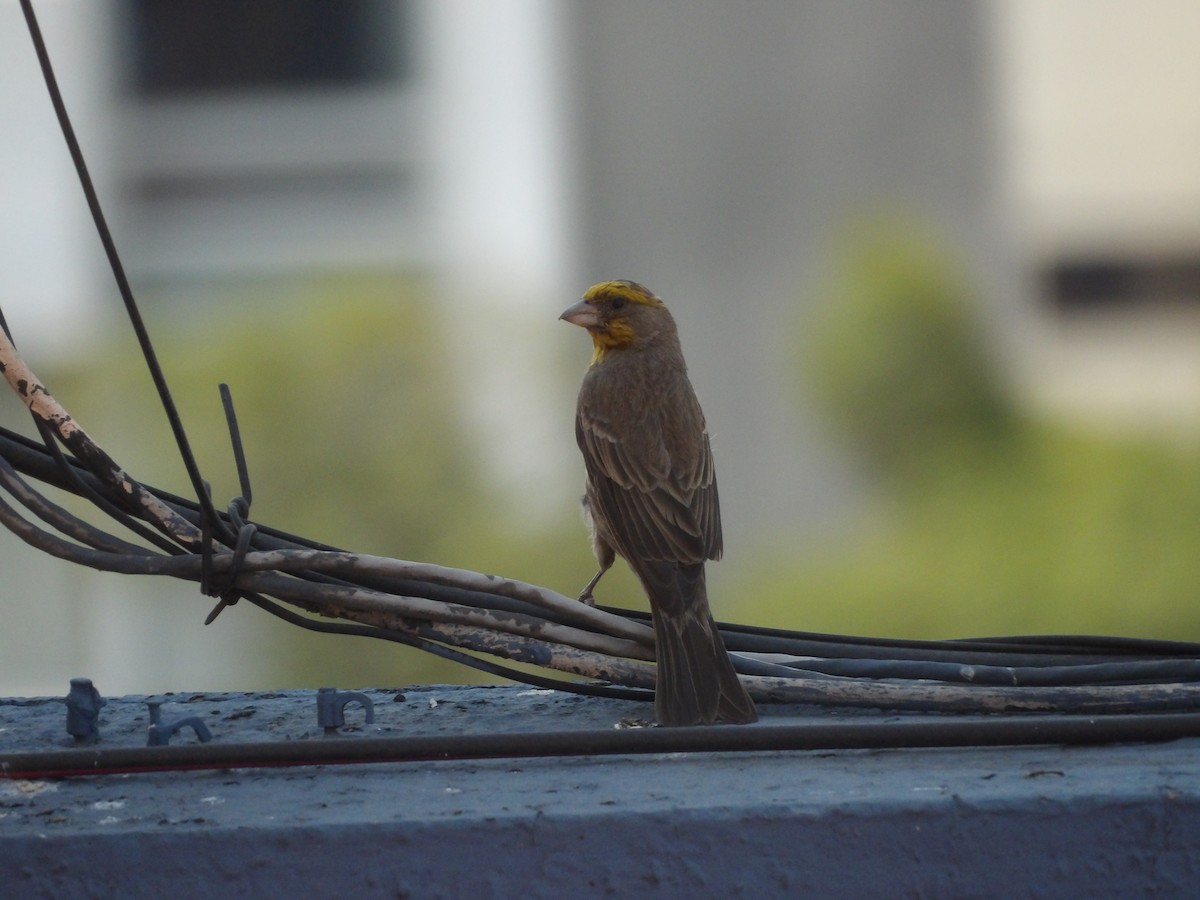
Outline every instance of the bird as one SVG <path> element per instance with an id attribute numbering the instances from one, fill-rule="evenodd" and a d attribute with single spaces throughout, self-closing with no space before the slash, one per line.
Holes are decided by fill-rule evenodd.
<path id="1" fill-rule="evenodd" d="M 675 321 L 662 300 L 639 283 L 622 279 L 595 284 L 560 315 L 560 319 L 588 330 L 594 351 L 579 392 L 575 420 L 577 442 L 585 462 L 586 486 L 583 504 L 599 569 L 579 597 L 590 604 L 597 584 L 619 554 L 636 574 L 650 601 L 656 652 L 655 720 L 663 726 L 756 722 L 757 709 L 737 675 L 708 605 L 705 562 L 721 558 L 723 543 L 715 469 L 704 414 L 689 379 Z"/>

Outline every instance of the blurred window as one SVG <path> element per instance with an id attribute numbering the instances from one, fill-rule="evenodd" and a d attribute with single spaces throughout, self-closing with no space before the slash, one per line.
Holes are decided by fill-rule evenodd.
<path id="1" fill-rule="evenodd" d="M 408 265 L 426 257 L 420 239 L 423 208 L 418 186 L 427 166 L 420 134 L 420 101 L 429 85 L 414 61 L 421 23 L 408 0 L 119 0 L 113 18 L 123 46 L 117 56 L 124 68 L 121 146 L 113 161 L 127 204 L 124 217 L 135 275 L 168 281 L 202 275 L 294 271 L 298 266 Z"/>
<path id="2" fill-rule="evenodd" d="M 1200 304 L 1200 257 L 1180 258 L 1093 257 L 1060 260 L 1049 268 L 1046 274 L 1049 298 L 1055 307 L 1064 311 L 1084 311 L 1093 309 L 1172 304 Z"/>
<path id="3" fill-rule="evenodd" d="M 398 0 L 205 0 L 201 2 L 175 2 L 171 0 L 131 0 L 133 85 L 142 96 L 158 96 L 200 92 L 350 86 L 398 80 L 405 74 L 405 49 L 395 38 L 403 29 L 404 4 Z"/>

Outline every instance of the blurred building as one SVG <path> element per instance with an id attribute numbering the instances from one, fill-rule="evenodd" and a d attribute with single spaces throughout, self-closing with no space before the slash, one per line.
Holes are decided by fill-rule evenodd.
<path id="1" fill-rule="evenodd" d="M 1200 7 L 1188 0 L 1094 3 L 1076 0 L 845 2 L 473 2 L 469 0 L 268 0 L 165 4 L 147 0 L 43 0 L 37 6 L 59 77 L 135 287 L 161 302 L 198 303 L 213 283 L 361 268 L 409 270 L 430 275 L 465 326 L 516 308 L 546 328 L 504 359 L 488 356 L 476 414 L 522 423 L 506 437 L 519 482 L 538 466 L 533 447 L 555 447 L 557 467 L 574 458 L 563 410 L 534 397 L 514 417 L 512 383 L 535 385 L 556 335 L 554 316 L 590 282 L 634 276 L 665 296 L 680 321 L 691 369 L 714 433 L 729 549 L 778 527 L 816 527 L 834 515 L 856 488 L 791 382 L 798 310 L 827 269 L 833 237 L 858 215 L 903 210 L 943 233 L 979 290 L 983 314 L 1015 381 L 1032 401 L 1055 414 L 1192 426 L 1200 409 L 1200 355 L 1194 352 L 1200 291 L 1200 107 L 1189 98 L 1200 68 L 1189 39 L 1200 31 Z M 9 201 L 0 220 L 5 312 L 27 345 L 75 342 L 113 294 L 14 3 L 0 10 L 0 108 L 8 125 L 0 149 Z"/>
<path id="2" fill-rule="evenodd" d="M 1018 370 L 1030 394 L 1055 413 L 1111 424 L 1194 434 L 1200 424 L 1200 177 L 1200 108 L 1188 95 L 1200 79 L 1200 56 L 1191 51 L 1191 38 L 1200 28 L 1200 6 L 1185 0 L 1155 0 L 1151 3 L 1007 0 L 995 4 L 992 12 L 998 157 L 1003 167 L 1004 236 L 1017 250 L 1014 280 L 1036 311 L 1024 335 Z"/>

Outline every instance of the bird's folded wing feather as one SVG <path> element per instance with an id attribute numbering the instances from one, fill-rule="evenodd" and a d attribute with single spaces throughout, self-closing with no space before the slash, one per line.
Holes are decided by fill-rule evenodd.
<path id="1" fill-rule="evenodd" d="M 593 499 L 603 520 L 609 523 L 610 538 L 626 560 L 641 559 L 693 564 L 720 557 L 722 541 L 716 483 L 707 433 L 703 432 L 688 453 L 671 453 L 657 417 L 651 414 L 629 431 L 631 438 L 621 441 L 603 418 L 582 408 L 576 422 L 577 439 L 585 460 Z"/>

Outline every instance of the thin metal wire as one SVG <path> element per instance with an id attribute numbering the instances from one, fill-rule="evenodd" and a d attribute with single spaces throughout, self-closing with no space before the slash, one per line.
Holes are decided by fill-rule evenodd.
<path id="1" fill-rule="evenodd" d="M 226 417 L 228 430 L 231 440 L 233 454 L 242 496 L 233 501 L 238 507 L 240 516 L 247 517 L 252 501 L 252 491 L 247 463 L 237 418 L 230 389 L 226 383 L 220 383 L 219 389 Z"/>
<path id="2" fill-rule="evenodd" d="M 169 423 L 187 473 L 205 516 L 209 518 L 215 531 L 223 540 L 232 538 L 203 489 L 203 479 L 169 388 L 135 299 L 97 194 L 62 96 L 31 0 L 19 0 L 53 107 L 119 292 Z"/>

